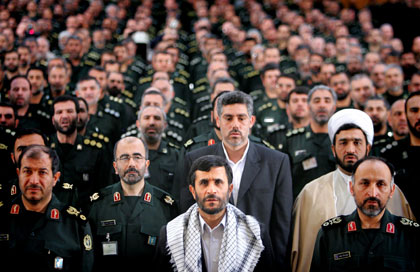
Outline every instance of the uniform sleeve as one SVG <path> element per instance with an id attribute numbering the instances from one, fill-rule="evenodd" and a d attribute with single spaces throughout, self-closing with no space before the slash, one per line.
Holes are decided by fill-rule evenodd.
<path id="1" fill-rule="evenodd" d="M 81 224 L 79 229 L 80 229 L 81 246 L 82 252 L 82 258 L 81 271 L 85 272 L 92 271 L 94 262 L 94 256 L 93 241 L 91 228 L 89 223 L 87 221 L 85 224 Z"/>

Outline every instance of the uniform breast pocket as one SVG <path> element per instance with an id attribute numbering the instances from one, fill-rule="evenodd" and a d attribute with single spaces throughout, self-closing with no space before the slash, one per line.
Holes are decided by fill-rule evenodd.
<path id="1" fill-rule="evenodd" d="M 78 252 L 78 250 L 71 250 L 62 247 L 66 245 L 60 245 L 46 241 L 45 246 L 47 267 L 49 268 L 48 271 L 53 271 L 57 270 L 66 271 L 76 271 L 80 269 L 82 260 L 81 256 L 81 252 Z"/>
<path id="2" fill-rule="evenodd" d="M 122 226 L 120 225 L 107 225 L 105 226 L 98 226 L 97 235 L 100 241 L 117 241 L 121 239 L 122 234 Z"/>
<path id="3" fill-rule="evenodd" d="M 319 165 L 318 164 L 316 157 L 311 154 L 305 151 L 297 154 L 293 159 L 293 169 L 294 171 L 298 171 L 302 169 L 305 171 L 307 171 L 315 168 Z"/>
<path id="4" fill-rule="evenodd" d="M 384 256 L 384 271 L 397 271 L 401 272 L 406 271 L 415 271 L 415 265 L 414 260 L 409 260 L 411 259 L 397 256 Z"/>
<path id="5" fill-rule="evenodd" d="M 353 256 L 352 254 L 353 252 L 344 252 L 340 253 L 334 254 L 334 257 L 329 260 L 329 269 L 328 271 L 340 272 L 345 271 L 350 271 L 359 272 L 361 268 L 360 267 L 360 258 L 357 256 Z"/>

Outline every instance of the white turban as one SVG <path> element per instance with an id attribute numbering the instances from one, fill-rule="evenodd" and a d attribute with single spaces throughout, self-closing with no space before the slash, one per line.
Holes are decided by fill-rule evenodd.
<path id="1" fill-rule="evenodd" d="M 328 131 L 329 137 L 332 144 L 335 135 L 337 131 L 342 125 L 347 124 L 352 124 L 356 125 L 362 129 L 365 134 L 367 138 L 367 142 L 371 145 L 373 144 L 374 131 L 373 127 L 373 123 L 370 117 L 364 112 L 360 110 L 354 109 L 344 109 L 337 112 L 329 119 L 328 126 Z"/>

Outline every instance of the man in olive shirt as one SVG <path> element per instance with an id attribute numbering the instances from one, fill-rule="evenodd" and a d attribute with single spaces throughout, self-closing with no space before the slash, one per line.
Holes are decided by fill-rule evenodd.
<path id="1" fill-rule="evenodd" d="M 288 154 L 291 162 L 293 186 L 293 194 L 295 199 L 305 184 L 331 171 L 335 170 L 335 160 L 331 150 L 331 143 L 328 137 L 328 122 L 330 118 L 334 113 L 336 108 L 335 106 L 337 99 L 335 92 L 330 87 L 323 85 L 317 85 L 311 89 L 308 95 L 308 103 L 311 117 L 309 126 L 291 130 L 286 135 L 286 141 L 282 151 Z"/>
<path id="2" fill-rule="evenodd" d="M 84 215 L 74 207 L 65 205 L 56 198 L 52 191 L 60 177 L 58 156 L 54 151 L 44 146 L 34 145 L 25 149 L 21 155 L 18 162 L 19 187 L 22 193 L 15 198 L 10 205 L 0 207 L 1 218 L 0 223 L 0 233 L 2 233 L 0 241 L 0 254 L 3 260 L 11 261 L 9 265 L 18 271 L 52 271 L 56 269 L 66 271 L 91 271 L 93 264 L 93 247 L 90 227 Z"/>
<path id="3" fill-rule="evenodd" d="M 173 180 L 176 167 L 179 157 L 179 150 L 171 143 L 169 143 L 162 139 L 163 133 L 167 126 L 166 115 L 161 107 L 154 106 L 148 106 L 141 109 L 138 115 L 137 125 L 139 132 L 138 136 L 142 138 L 146 143 L 148 147 L 150 165 L 145 174 L 146 181 L 155 186 L 169 192 L 172 188 Z"/>
<path id="4" fill-rule="evenodd" d="M 355 164 L 350 189 L 356 203 L 357 209 L 350 215 L 335 217 L 324 222 L 318 234 L 310 271 L 418 271 L 420 253 L 419 246 L 419 224 L 409 219 L 391 214 L 385 207 L 395 190 L 394 177 L 394 169 L 387 161 L 378 157 L 366 157 Z"/>
<path id="5" fill-rule="evenodd" d="M 93 194 L 91 198 L 93 202 L 89 216 L 94 236 L 95 254 L 95 268 L 99 271 L 122 271 L 135 267 L 142 267 L 147 268 L 154 255 L 160 228 L 176 216 L 176 205 L 172 197 L 162 190 L 146 182 L 144 176 L 149 165 L 147 146 L 141 138 L 127 137 L 118 141 L 114 148 L 114 160 L 113 165 L 116 173 L 120 178 L 120 182 L 111 185 L 97 193 Z"/>

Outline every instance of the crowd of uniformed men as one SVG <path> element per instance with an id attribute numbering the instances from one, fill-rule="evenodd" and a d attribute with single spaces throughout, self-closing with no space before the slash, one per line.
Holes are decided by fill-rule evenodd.
<path id="1" fill-rule="evenodd" d="M 21 194 L 20 178 L 22 173 L 20 156 L 27 146 L 34 144 L 48 146 L 58 154 L 60 175 L 54 188 L 54 203 L 62 202 L 65 207 L 61 213 L 59 203 L 48 215 L 52 221 L 70 214 L 78 218 L 85 226 L 90 219 L 94 236 L 94 249 L 100 249 L 104 255 L 117 255 L 113 242 L 122 232 L 130 242 L 119 254 L 127 255 L 132 263 L 140 255 L 149 258 L 158 238 L 160 228 L 187 208 L 182 207 L 181 191 L 185 181 L 184 161 L 190 151 L 220 143 L 224 138 L 217 101 L 225 92 L 242 91 L 252 98 L 255 121 L 250 127 L 249 140 L 266 148 L 287 154 L 290 162 L 291 188 L 287 193 L 291 203 L 286 211 L 287 236 L 293 234 L 292 204 L 306 184 L 343 166 L 329 134 L 328 122 L 334 113 L 344 109 L 357 109 L 366 112 L 373 124 L 374 135 L 369 154 L 385 158 L 393 164 L 396 170 L 395 180 L 411 207 L 411 220 L 419 216 L 417 160 L 420 156 L 420 37 L 412 37 L 412 44 L 403 44 L 392 25 L 377 19 L 372 11 L 380 10 L 381 4 L 358 8 L 330 0 L 322 1 L 188 0 L 57 1 L 53 0 L 11 1 L 0 3 L 0 144 L 1 160 L 0 209 L 7 207 L 7 213 L 20 213 L 15 198 Z M 121 139 L 131 136 L 143 139 L 149 163 L 142 174 L 146 182 L 140 204 L 131 198 L 121 210 L 112 207 L 123 199 L 120 180 L 126 182 L 122 162 L 142 159 L 143 153 L 118 157 L 129 142 L 113 146 Z M 396 1 L 395 8 L 418 9 L 417 1 Z M 114 219 L 124 214 L 129 226 L 125 229 Z M 83 241 L 85 250 L 93 248 L 88 234 Z M 61 268 L 63 259 L 54 259 L 54 267 Z M 101 213 L 110 213 L 109 220 L 101 220 Z M 104 269 L 116 259 L 101 263 Z M 294 258 L 292 253 L 277 258 Z M 135 233 L 136 225 L 141 226 L 140 234 Z M 56 238 L 57 244 L 70 242 Z M 141 214 L 141 220 L 135 218 L 136 213 Z M 7 239 L 0 234 L 0 241 Z M 29 215 L 34 221 L 37 215 Z"/>

